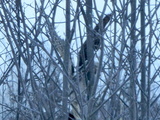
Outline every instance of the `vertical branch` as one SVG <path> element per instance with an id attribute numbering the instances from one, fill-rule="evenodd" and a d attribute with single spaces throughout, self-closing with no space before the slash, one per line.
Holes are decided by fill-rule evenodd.
<path id="1" fill-rule="evenodd" d="M 149 19 L 150 29 L 149 34 L 150 34 L 149 39 L 149 43 L 148 47 L 149 45 L 148 50 L 149 48 L 148 55 L 148 64 L 147 68 L 148 66 L 147 76 L 148 80 L 147 78 L 147 120 L 150 120 L 150 94 L 151 90 L 150 87 L 151 81 L 150 83 L 151 73 L 151 58 L 152 54 L 151 56 L 152 49 L 151 46 L 153 45 L 151 43 L 153 42 L 151 42 L 153 34 L 152 31 L 153 33 L 152 28 L 151 13 L 150 5 L 150 1 L 148 1 L 148 13 Z"/>
<path id="2" fill-rule="evenodd" d="M 130 78 L 130 120 L 135 120 L 137 119 L 136 104 L 136 85 L 135 80 L 136 82 L 136 76 L 135 72 L 136 68 L 136 51 L 135 46 L 136 48 L 136 37 L 135 33 L 136 35 L 135 31 L 136 27 L 135 28 L 136 20 L 136 2 L 135 0 L 131 0 L 131 43 L 130 48 L 131 46 L 130 50 L 131 48 L 130 53 L 130 75 L 131 73 Z"/>
<path id="3" fill-rule="evenodd" d="M 66 34 L 65 47 L 64 62 L 64 66 L 66 70 L 67 71 L 68 71 L 67 75 L 69 75 L 69 55 L 70 57 L 69 52 L 69 46 L 70 48 L 69 44 L 70 46 L 69 40 L 70 42 L 69 38 L 70 40 L 70 0 L 66 0 Z M 63 102 L 62 100 L 63 104 L 63 112 L 66 113 L 67 113 L 67 107 L 68 95 L 67 91 L 68 93 L 68 79 L 66 75 L 64 75 L 63 78 Z M 67 115 L 67 118 L 65 114 L 63 120 L 67 120 L 68 116 Z"/>
<path id="4" fill-rule="evenodd" d="M 87 22 L 87 27 L 86 25 L 87 29 L 87 42 L 86 40 L 87 44 L 87 49 L 86 53 L 87 52 L 88 67 L 87 78 L 88 84 L 87 88 L 88 86 L 88 93 L 87 91 L 88 100 L 91 96 L 92 86 L 94 82 L 94 77 L 93 68 L 94 64 L 93 53 L 94 55 L 93 51 L 94 53 L 93 44 L 93 39 L 92 26 L 93 28 L 92 23 L 92 0 L 86 0 L 86 6 L 87 6 L 86 10 Z"/>
<path id="5" fill-rule="evenodd" d="M 141 60 L 142 58 L 141 63 L 142 63 L 141 66 L 141 115 L 142 119 L 141 117 L 142 120 L 145 119 L 147 118 L 145 118 L 146 114 L 146 100 L 145 96 L 146 90 L 146 61 L 145 57 L 146 59 L 145 44 L 145 0 L 141 0 L 141 52 L 142 56 Z"/>
<path id="6" fill-rule="evenodd" d="M 117 28 L 116 11 L 115 12 L 116 7 L 115 9 L 116 4 L 115 0 L 112 1 L 114 18 L 115 19 L 114 22 L 114 35 L 113 42 L 112 55 L 111 60 L 112 62 L 111 65 L 112 63 L 111 68 L 111 74 L 112 72 L 111 76 L 113 76 L 115 72 L 115 54 L 116 40 L 117 37 L 116 36 Z M 109 119 L 113 120 L 117 117 L 118 116 L 116 116 L 118 111 L 117 110 L 119 109 L 118 106 L 119 108 L 118 103 L 117 96 L 115 95 L 114 94 L 111 98 L 111 118 Z M 112 85 L 111 94 L 115 91 L 113 90 L 118 87 L 118 79 L 116 79 L 116 84 L 114 85 Z"/>
<path id="7" fill-rule="evenodd" d="M 87 100 L 89 101 L 88 104 L 88 115 L 90 114 L 92 109 L 93 109 L 93 104 L 91 103 L 93 103 L 91 98 L 92 96 L 94 81 L 94 68 L 93 70 L 94 62 L 94 49 L 93 36 L 92 29 L 93 31 L 92 18 L 92 0 L 86 0 L 86 8 L 87 24 L 87 42 L 86 40 L 87 44 L 87 52 L 86 50 L 87 54 L 88 64 L 87 77 L 86 82 L 87 80 Z M 86 118 L 89 119 L 93 119 L 91 118 Z"/>
<path id="8" fill-rule="evenodd" d="M 18 31 L 17 36 L 19 45 L 20 43 L 20 8 L 21 0 L 16 0 L 16 10 L 17 24 L 18 28 L 17 33 Z M 18 99 L 17 110 L 17 114 L 16 119 L 19 120 L 19 116 L 20 104 L 19 106 L 21 95 L 21 82 L 20 77 L 21 79 L 20 74 L 21 74 L 19 69 L 18 74 Z M 20 53 L 18 53 L 18 66 L 20 70 L 21 58 Z"/>

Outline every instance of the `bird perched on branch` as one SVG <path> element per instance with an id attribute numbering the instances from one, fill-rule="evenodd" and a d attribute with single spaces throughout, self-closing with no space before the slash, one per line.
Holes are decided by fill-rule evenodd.
<path id="1" fill-rule="evenodd" d="M 94 37 L 93 38 L 94 46 L 94 50 L 98 50 L 100 47 L 100 41 L 101 43 L 100 36 L 98 35 L 100 32 L 100 26 L 101 24 L 103 29 L 104 29 L 106 25 L 110 20 L 111 16 L 111 14 L 107 15 L 103 18 L 103 19 L 102 23 L 98 23 L 95 27 L 93 31 L 94 33 L 93 32 Z M 88 60 L 87 55 L 87 40 L 86 40 L 81 47 L 79 54 L 79 64 L 80 68 L 84 63 L 85 65 L 86 60 Z"/>

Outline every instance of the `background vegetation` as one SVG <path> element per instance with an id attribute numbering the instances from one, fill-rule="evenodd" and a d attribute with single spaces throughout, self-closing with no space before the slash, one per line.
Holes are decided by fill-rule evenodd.
<path id="1" fill-rule="evenodd" d="M 0 3 L 0 77 L 0 119 L 5 120 L 68 120 L 68 113 L 73 114 L 77 119 L 86 120 L 156 120 L 160 119 L 160 106 L 159 102 L 160 94 L 160 54 L 160 45 L 159 41 L 160 37 L 160 0 L 104 0 L 65 0 L 33 0 L 28 1 L 20 0 L 1 0 Z M 108 16 L 106 25 L 105 27 L 104 20 L 105 16 Z M 96 29 L 96 24 L 99 29 Z M 80 59 L 83 62 L 80 64 Z"/>

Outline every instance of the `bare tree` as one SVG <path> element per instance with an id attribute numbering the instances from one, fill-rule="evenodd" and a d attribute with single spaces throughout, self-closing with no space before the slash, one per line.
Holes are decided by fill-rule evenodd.
<path id="1" fill-rule="evenodd" d="M 105 1 L 89 0 L 78 0 L 73 1 L 69 0 L 65 1 L 61 0 L 37 0 L 31 1 L 11 0 L 0 0 L 0 45 L 0 95 L 3 99 L 0 99 L 0 119 L 7 120 L 67 120 L 71 119 L 82 120 L 124 120 L 128 119 L 133 120 L 152 120 L 160 118 L 160 108 L 159 99 L 160 95 L 159 91 L 160 87 L 159 75 L 160 71 L 159 60 L 159 46 L 160 48 L 159 40 L 160 36 L 159 31 L 160 27 L 159 23 L 160 1 L 158 0 L 147 1 L 143 0 L 118 0 Z"/>

